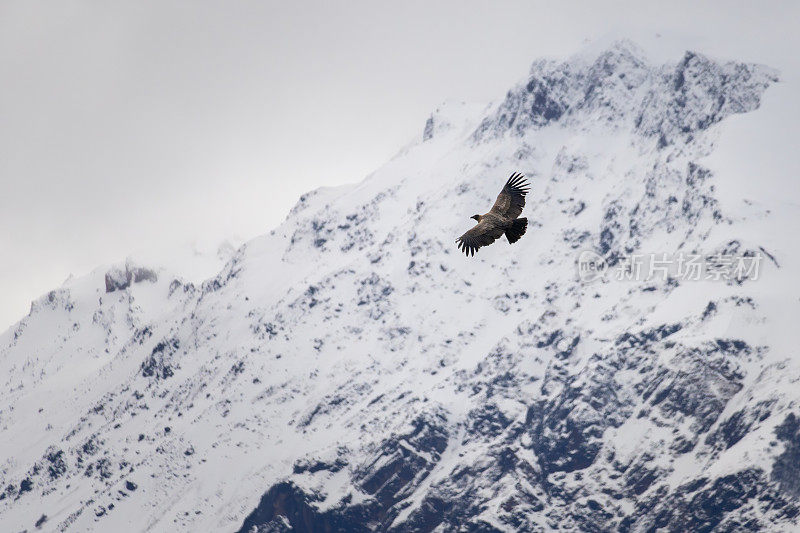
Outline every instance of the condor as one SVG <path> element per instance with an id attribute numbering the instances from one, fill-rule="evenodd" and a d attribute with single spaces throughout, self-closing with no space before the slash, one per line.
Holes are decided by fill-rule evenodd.
<path id="1" fill-rule="evenodd" d="M 516 242 L 525 234 L 527 227 L 527 218 L 518 218 L 525 206 L 525 196 L 529 190 L 529 185 L 522 174 L 514 173 L 508 180 L 496 200 L 490 211 L 483 215 L 474 215 L 470 218 L 477 220 L 478 224 L 458 238 L 456 242 L 459 248 L 468 256 L 473 256 L 478 249 L 491 244 L 504 234 L 510 243 Z"/>

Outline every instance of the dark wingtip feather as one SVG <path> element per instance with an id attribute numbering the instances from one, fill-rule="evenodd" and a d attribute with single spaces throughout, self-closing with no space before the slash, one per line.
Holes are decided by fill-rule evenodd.
<path id="1" fill-rule="evenodd" d="M 516 172 L 511 175 L 511 177 L 507 180 L 506 186 L 510 187 L 516 191 L 524 193 L 528 192 L 529 189 L 525 189 L 530 186 L 523 174 Z"/>

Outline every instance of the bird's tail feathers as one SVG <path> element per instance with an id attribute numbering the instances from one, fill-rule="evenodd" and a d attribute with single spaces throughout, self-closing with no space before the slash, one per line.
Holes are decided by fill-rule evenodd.
<path id="1" fill-rule="evenodd" d="M 505 234 L 509 242 L 510 243 L 514 243 L 520 239 L 525 233 L 527 228 L 527 218 L 518 218 L 514 220 L 511 227 L 505 232 Z"/>

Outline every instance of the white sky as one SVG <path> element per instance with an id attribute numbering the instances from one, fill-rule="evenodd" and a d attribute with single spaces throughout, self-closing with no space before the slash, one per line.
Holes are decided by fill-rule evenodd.
<path id="1" fill-rule="evenodd" d="M 358 181 L 421 132 L 429 112 L 445 99 L 485 102 L 498 99 L 526 74 L 531 61 L 540 56 L 565 56 L 596 40 L 625 35 L 677 62 L 683 49 L 692 49 L 720 57 L 763 62 L 782 70 L 787 83 L 796 82 L 799 48 L 795 32 L 800 13 L 797 2 L 547 2 L 262 2 L 224 1 L 5 1 L 0 4 L 0 331 L 26 314 L 31 300 L 61 283 L 69 274 L 79 275 L 138 251 L 175 247 L 193 241 L 207 248 L 226 238 L 248 239 L 277 226 L 301 193 L 318 186 Z"/>

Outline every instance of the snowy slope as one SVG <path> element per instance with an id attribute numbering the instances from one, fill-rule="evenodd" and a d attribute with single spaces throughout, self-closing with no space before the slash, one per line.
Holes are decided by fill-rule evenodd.
<path id="1" fill-rule="evenodd" d="M 721 174 L 708 164 L 728 122 L 755 113 L 780 76 L 767 66 L 721 61 L 690 51 L 670 64 L 653 64 L 630 42 L 620 42 L 602 51 L 561 61 L 541 60 L 500 102 L 488 108 L 451 102 L 434 111 L 419 139 L 358 185 L 314 191 L 302 197 L 281 227 L 242 246 L 217 276 L 197 285 L 159 274 L 154 281 L 129 264 L 72 281 L 35 302 L 29 315 L 0 338 L 0 473 L 2 530 L 81 530 L 226 531 L 387 531 L 688 530 L 798 527 L 800 420 L 797 355 L 787 333 L 798 306 L 793 241 L 777 224 L 797 223 L 796 211 L 775 212 L 736 193 L 734 169 Z M 612 267 L 633 252 L 764 253 L 760 279 L 740 282 L 664 280 L 580 282 L 575 265 L 580 250 L 600 251 Z M 466 259 L 452 241 L 472 224 L 469 216 L 489 205 L 511 171 L 525 172 L 534 186 L 524 213 L 531 222 L 526 236 L 513 247 L 502 241 Z"/>

